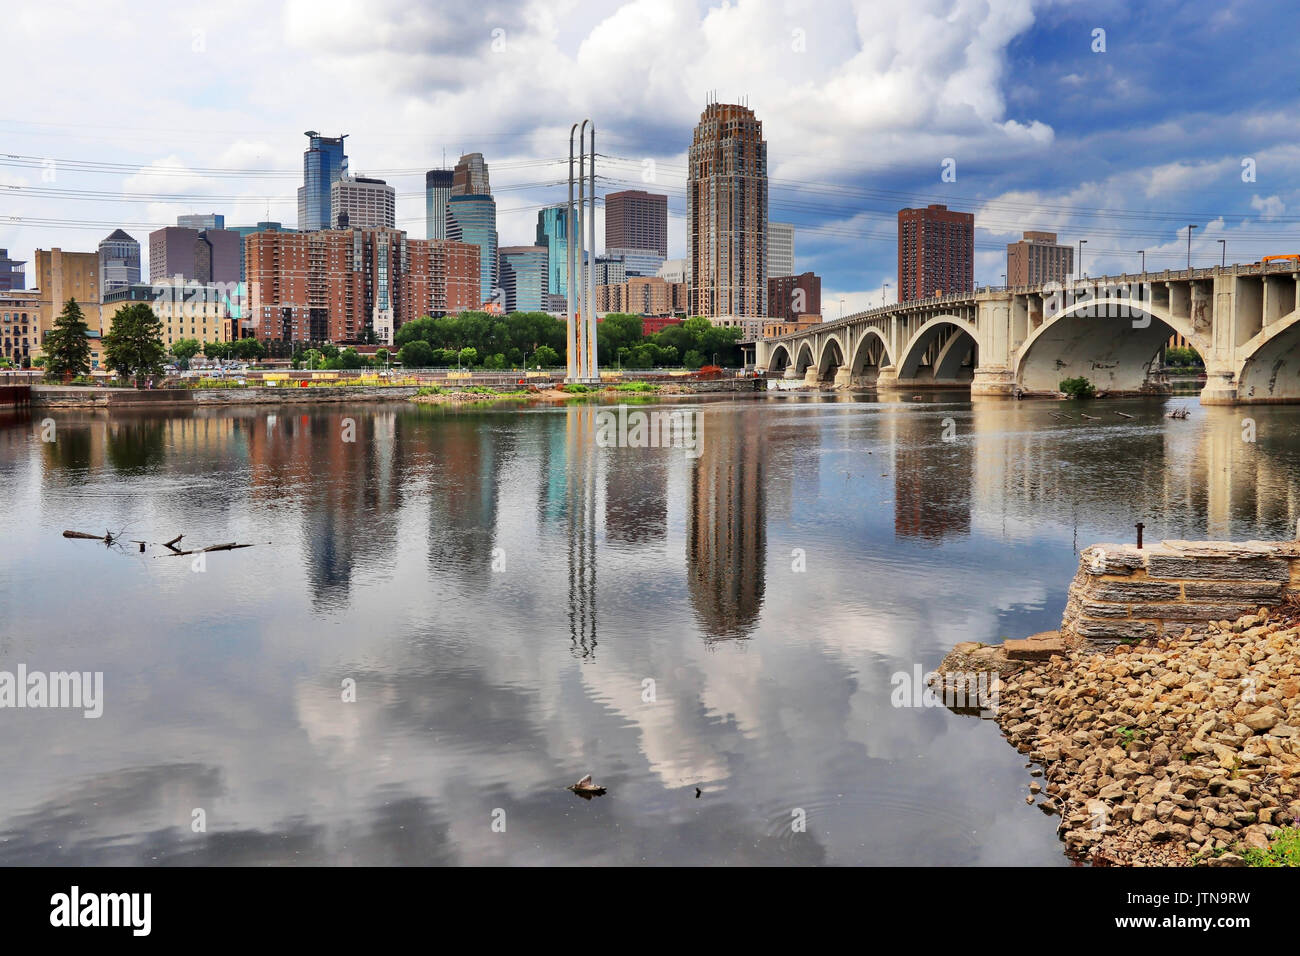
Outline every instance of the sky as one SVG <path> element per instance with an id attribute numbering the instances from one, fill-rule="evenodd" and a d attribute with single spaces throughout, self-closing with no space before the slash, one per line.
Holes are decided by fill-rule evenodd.
<path id="1" fill-rule="evenodd" d="M 1051 231 L 1083 251 L 1083 272 L 1092 275 L 1149 269 L 1185 267 L 1190 223 L 1194 266 L 1300 251 L 1300 63 L 1292 41 L 1296 8 L 1283 0 L 820 0 L 809 4 L 776 0 L 586 2 L 582 0 L 367 0 L 229 0 L 220 4 L 141 2 L 55 2 L 6 12 L 5 105 L 0 108 L 0 246 L 27 260 L 37 247 L 89 251 L 118 226 L 140 240 L 181 213 L 221 212 L 230 226 L 271 218 L 294 226 L 306 130 L 346 135 L 351 171 L 384 178 L 396 187 L 398 226 L 423 237 L 423 172 L 476 150 L 489 162 L 502 246 L 532 243 L 538 208 L 565 199 L 569 127 L 588 116 L 597 124 L 598 193 L 639 187 L 669 196 L 669 255 L 685 255 L 685 159 L 694 126 L 708 101 L 746 102 L 762 121 L 768 146 L 771 219 L 796 224 L 796 269 L 820 274 L 827 318 L 897 298 L 896 211 L 937 201 L 976 215 L 976 280 L 1001 284 L 1007 244 L 1031 228 Z M 603 246 L 603 210 L 597 210 L 597 240 Z"/>

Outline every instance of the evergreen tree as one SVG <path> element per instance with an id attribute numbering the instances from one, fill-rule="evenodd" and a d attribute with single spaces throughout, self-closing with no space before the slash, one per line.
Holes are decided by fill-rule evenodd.
<path id="1" fill-rule="evenodd" d="M 125 378 L 135 378 L 138 384 L 146 374 L 160 373 L 166 352 L 162 342 L 162 323 L 148 304 L 140 302 L 126 307 L 115 315 L 111 332 L 104 339 L 105 363 Z"/>
<path id="2" fill-rule="evenodd" d="M 62 378 L 66 375 L 81 376 L 88 374 L 91 366 L 91 348 L 87 336 L 89 329 L 81 309 L 74 299 L 69 299 L 55 322 L 44 343 L 46 373 L 48 378 L 55 379 Z"/>

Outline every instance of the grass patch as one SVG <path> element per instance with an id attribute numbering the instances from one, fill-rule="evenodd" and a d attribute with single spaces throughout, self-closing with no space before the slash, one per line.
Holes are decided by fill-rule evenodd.
<path id="1" fill-rule="evenodd" d="M 659 391 L 660 386 L 656 384 L 642 381 L 637 381 L 633 382 L 624 382 L 613 386 L 613 390 L 621 392 L 655 392 Z"/>
<path id="2" fill-rule="evenodd" d="M 1249 867 L 1293 867 L 1300 866 L 1300 828 L 1290 827 L 1277 833 L 1267 849 L 1249 847 L 1240 851 L 1240 855 Z"/>

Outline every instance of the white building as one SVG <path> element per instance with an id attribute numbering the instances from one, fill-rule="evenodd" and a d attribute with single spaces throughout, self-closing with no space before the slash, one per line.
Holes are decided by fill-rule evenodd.
<path id="1" fill-rule="evenodd" d="M 768 226 L 768 278 L 795 275 L 795 229 L 794 224 L 769 221 Z"/>
<path id="2" fill-rule="evenodd" d="M 340 228 L 340 215 L 347 213 L 347 227 L 368 229 L 381 228 L 395 228 L 395 189 L 382 180 L 358 177 L 341 177 L 332 183 L 330 189 L 330 228 Z"/>

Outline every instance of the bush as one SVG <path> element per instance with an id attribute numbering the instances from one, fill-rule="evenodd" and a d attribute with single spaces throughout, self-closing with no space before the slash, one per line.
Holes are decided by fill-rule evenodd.
<path id="1" fill-rule="evenodd" d="M 578 394 L 587 393 L 594 390 L 590 387 L 581 383 L 572 383 L 559 386 L 559 390 L 571 393 Z"/>
<path id="2" fill-rule="evenodd" d="M 1240 854 L 1247 865 L 1257 867 L 1291 867 L 1300 866 L 1300 828 L 1290 827 L 1278 833 L 1267 849 L 1251 847 L 1244 848 Z"/>
<path id="3" fill-rule="evenodd" d="M 622 383 L 615 385 L 614 390 L 622 392 L 654 392 L 659 390 L 659 386 L 650 382 L 637 381 Z"/>
<path id="4" fill-rule="evenodd" d="M 1165 363 L 1169 366 L 1198 366 L 1203 364 L 1199 354 L 1193 349 L 1189 347 L 1173 347 L 1167 349 L 1165 355 Z"/>
<path id="5" fill-rule="evenodd" d="M 1059 384 L 1059 390 L 1072 399 L 1089 399 L 1094 397 L 1096 393 L 1095 386 L 1086 378 L 1081 376 L 1062 380 Z"/>

